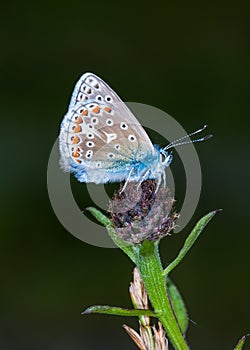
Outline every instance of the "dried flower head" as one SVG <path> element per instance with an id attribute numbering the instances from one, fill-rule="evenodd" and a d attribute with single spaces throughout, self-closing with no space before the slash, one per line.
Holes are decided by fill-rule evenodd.
<path id="1" fill-rule="evenodd" d="M 157 184 L 155 180 L 145 180 L 139 187 L 137 182 L 129 182 L 125 189 L 120 190 L 114 197 L 110 204 L 109 209 L 111 214 L 111 218 L 116 228 L 118 236 L 125 241 L 134 244 L 141 243 L 146 240 L 158 240 L 169 234 L 169 233 L 174 227 L 174 223 L 178 216 L 172 210 L 174 200 L 170 195 L 170 190 L 162 184 L 157 190 Z"/>
<path id="2" fill-rule="evenodd" d="M 148 296 L 145 288 L 137 268 L 134 268 L 133 275 L 133 282 L 130 283 L 129 291 L 130 295 L 130 297 L 135 308 L 142 309 L 149 309 L 149 307 Z M 142 322 L 145 326 L 150 324 L 150 318 L 147 316 L 141 316 L 141 320 Z"/>

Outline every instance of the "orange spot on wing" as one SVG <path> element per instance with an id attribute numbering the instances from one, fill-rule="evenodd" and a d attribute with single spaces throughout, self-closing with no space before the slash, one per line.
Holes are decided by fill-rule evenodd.
<path id="1" fill-rule="evenodd" d="M 87 116 L 88 114 L 88 110 L 87 109 L 83 111 L 82 114 L 83 116 Z"/>
<path id="2" fill-rule="evenodd" d="M 83 163 L 82 162 L 80 159 L 77 159 L 75 160 L 79 163 Z"/>
<path id="3" fill-rule="evenodd" d="M 78 117 L 78 119 L 74 122 L 77 124 L 81 124 L 83 121 L 84 120 L 80 117 Z"/>
<path id="4" fill-rule="evenodd" d="M 80 138 L 77 136 L 75 136 L 72 141 L 73 144 L 76 144 L 80 142 Z"/>
<path id="5" fill-rule="evenodd" d="M 104 106 L 104 110 L 109 113 L 111 112 L 111 108 L 106 106 L 105 108 Z"/>
<path id="6" fill-rule="evenodd" d="M 82 129 L 78 124 L 74 130 L 74 133 L 77 133 L 82 131 Z"/>
<path id="7" fill-rule="evenodd" d="M 75 158 L 77 158 L 81 155 L 80 154 L 76 149 L 72 154 L 72 156 Z"/>
<path id="8" fill-rule="evenodd" d="M 100 108 L 101 107 L 97 106 L 93 108 L 92 111 L 97 114 L 100 112 Z"/>

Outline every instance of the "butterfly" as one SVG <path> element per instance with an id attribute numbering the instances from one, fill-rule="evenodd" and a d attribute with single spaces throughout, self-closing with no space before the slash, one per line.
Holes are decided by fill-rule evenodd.
<path id="1" fill-rule="evenodd" d="M 165 184 L 165 168 L 169 166 L 172 160 L 172 154 L 168 152 L 168 149 L 177 145 L 190 142 L 178 142 L 181 140 L 203 130 L 206 126 L 171 143 L 166 147 L 162 148 L 152 143 L 146 132 L 131 111 L 115 92 L 99 77 L 92 73 L 85 73 L 80 78 L 73 91 L 68 110 L 62 121 L 59 135 L 60 163 L 63 170 L 73 173 L 80 182 L 102 184 L 111 182 L 134 181 L 141 183 L 148 179 L 156 179 L 160 184 L 162 177 Z M 194 141 L 203 141 L 206 137 Z"/>

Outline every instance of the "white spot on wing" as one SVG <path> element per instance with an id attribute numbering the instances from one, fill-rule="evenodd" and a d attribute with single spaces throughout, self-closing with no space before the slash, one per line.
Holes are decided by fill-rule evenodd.
<path id="1" fill-rule="evenodd" d="M 85 157 L 89 159 L 92 158 L 93 154 L 93 151 L 92 150 L 88 150 L 85 155 Z"/>
<path id="2" fill-rule="evenodd" d="M 107 138 L 106 143 L 108 144 L 112 141 L 117 138 L 117 135 L 114 133 L 110 133 L 110 134 L 105 132 Z"/>
<path id="3" fill-rule="evenodd" d="M 128 139 L 130 142 L 135 142 L 136 141 L 136 137 L 134 135 L 130 135 L 129 134 Z"/>
<path id="4" fill-rule="evenodd" d="M 128 129 L 128 125 L 124 122 L 121 122 L 120 124 L 120 128 L 124 130 L 127 130 Z"/>
<path id="5" fill-rule="evenodd" d="M 94 147 L 94 142 L 90 141 L 89 140 L 86 144 L 87 147 Z"/>
<path id="6" fill-rule="evenodd" d="M 107 157 L 111 159 L 115 158 L 115 154 L 113 153 L 109 153 L 108 152 Z"/>

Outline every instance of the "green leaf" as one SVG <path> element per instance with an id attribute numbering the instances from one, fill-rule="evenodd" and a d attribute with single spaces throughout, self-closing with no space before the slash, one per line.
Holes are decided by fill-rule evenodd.
<path id="1" fill-rule="evenodd" d="M 243 336 L 239 341 L 234 349 L 235 350 L 240 350 L 242 349 L 244 344 L 246 340 L 249 335 L 248 333 L 247 335 Z"/>
<path id="2" fill-rule="evenodd" d="M 199 221 L 194 228 L 187 238 L 185 242 L 183 247 L 174 261 L 169 264 L 166 268 L 163 273 L 166 276 L 178 265 L 185 256 L 187 253 L 191 248 L 203 230 L 213 217 L 219 210 L 214 210 L 206 215 L 201 219 Z"/>
<path id="3" fill-rule="evenodd" d="M 89 207 L 85 209 L 90 212 L 96 219 L 98 221 L 104 226 L 106 227 L 110 225 L 112 225 L 112 224 L 111 220 L 100 211 L 97 209 L 93 207 Z"/>
<path id="4" fill-rule="evenodd" d="M 82 313 L 83 315 L 88 314 L 96 313 L 101 314 L 106 314 L 122 316 L 146 316 L 157 317 L 157 315 L 154 311 L 142 309 L 123 309 L 125 308 L 106 306 L 96 305 L 88 308 Z"/>
<path id="5" fill-rule="evenodd" d="M 120 238 L 119 238 L 111 220 L 97 209 L 93 207 L 86 208 L 101 224 L 105 226 L 111 239 L 112 239 L 116 246 L 123 250 L 125 254 L 127 254 L 132 261 L 135 262 L 133 246 L 126 242 Z"/>
<path id="6" fill-rule="evenodd" d="M 185 334 L 187 330 L 188 324 L 188 316 L 186 308 L 182 297 L 178 289 L 177 288 L 169 278 L 168 277 L 166 282 L 169 295 L 172 305 L 174 312 L 181 330 L 183 334 Z"/>

